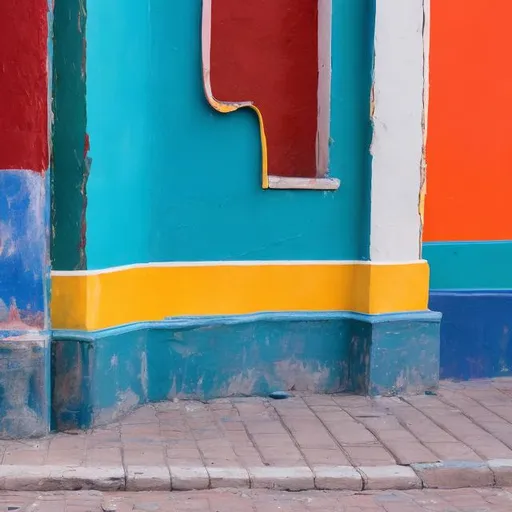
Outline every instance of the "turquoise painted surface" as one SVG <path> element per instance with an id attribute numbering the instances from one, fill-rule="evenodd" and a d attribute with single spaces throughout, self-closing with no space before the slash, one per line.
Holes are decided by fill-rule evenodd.
<path id="1" fill-rule="evenodd" d="M 349 370 L 350 380 L 349 389 L 360 394 L 377 395 L 392 395 L 404 393 L 419 393 L 437 386 L 439 380 L 440 334 L 441 314 L 432 312 L 398 316 L 395 321 L 390 320 L 393 315 L 385 315 L 391 318 L 386 322 L 370 322 L 362 320 L 354 321 L 350 343 Z"/>
<path id="2" fill-rule="evenodd" d="M 172 324 L 147 326 L 137 329 L 112 329 L 90 342 L 91 333 L 76 334 L 57 333 L 53 343 L 54 364 L 53 369 L 53 412 L 54 428 L 61 429 L 106 424 L 143 403 L 171 399 L 175 397 L 207 399 L 225 396 L 261 396 L 277 390 L 289 390 L 323 392 L 339 392 L 345 389 L 347 378 L 348 341 L 350 337 L 349 322 L 339 320 L 282 322 L 262 321 L 234 325 L 230 324 L 200 327 L 176 328 Z"/>
<path id="3" fill-rule="evenodd" d="M 431 290 L 512 290 L 512 241 L 497 241 L 495 242 L 470 242 L 448 243 L 428 243 L 423 245 L 423 257 L 429 261 L 431 272 Z"/>
<path id="4" fill-rule="evenodd" d="M 55 331 L 53 338 L 53 413 L 55 429 L 85 427 L 107 423 L 143 403 L 180 397 L 205 399 L 236 395 L 267 395 L 274 391 L 338 392 L 351 389 L 361 393 L 389 393 L 432 386 L 438 373 L 439 331 L 440 314 L 430 312 L 407 314 L 374 316 L 345 313 L 271 313 L 230 317 L 186 318 L 160 322 L 138 324 L 95 332 Z"/>
<path id="5" fill-rule="evenodd" d="M 261 159 L 258 121 L 253 111 L 243 111 L 228 115 L 217 114 L 206 103 L 202 88 L 200 50 L 201 0 L 141 0 L 136 2 L 89 0 L 87 4 L 87 130 L 90 136 L 92 165 L 87 185 L 87 264 L 90 269 L 148 261 L 290 259 L 364 259 L 368 257 L 369 235 L 369 146 L 371 134 L 369 115 L 374 13 L 374 0 L 333 0 L 333 53 L 331 174 L 342 180 L 339 192 L 299 191 L 262 191 L 261 186 Z"/>

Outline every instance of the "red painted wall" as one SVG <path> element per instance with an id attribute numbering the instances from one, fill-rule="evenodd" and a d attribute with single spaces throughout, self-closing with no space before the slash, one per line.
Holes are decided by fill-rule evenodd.
<path id="1" fill-rule="evenodd" d="M 43 172 L 48 166 L 48 138 L 47 115 L 48 93 L 47 60 L 47 42 L 48 38 L 47 19 L 47 0 L 0 0 L 0 169 L 27 169 Z"/>
<path id="2" fill-rule="evenodd" d="M 432 0 L 431 32 L 430 95 L 427 159 L 428 165 L 424 241 L 475 241 L 512 240 L 511 192 L 512 188 L 512 141 L 511 130 L 512 108 L 512 70 L 508 64 L 512 45 L 509 25 L 512 18 L 512 2 L 508 0 L 481 1 L 473 0 Z"/>
<path id="3" fill-rule="evenodd" d="M 252 101 L 262 114 L 267 140 L 269 174 L 279 176 L 316 177 L 316 155 L 318 68 L 318 0 L 212 0 L 211 80 L 213 96 L 218 100 L 227 102 Z"/>

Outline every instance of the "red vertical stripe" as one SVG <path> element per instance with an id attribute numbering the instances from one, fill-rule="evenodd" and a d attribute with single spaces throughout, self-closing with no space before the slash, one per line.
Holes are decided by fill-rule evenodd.
<path id="1" fill-rule="evenodd" d="M 47 0 L 0 0 L 0 169 L 29 169 L 43 172 L 48 166 L 48 143 L 47 110 L 48 106 L 47 47 L 48 30 L 47 23 Z"/>

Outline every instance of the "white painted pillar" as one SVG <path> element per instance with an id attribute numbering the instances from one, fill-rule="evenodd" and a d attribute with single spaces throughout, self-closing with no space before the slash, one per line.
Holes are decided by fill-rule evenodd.
<path id="1" fill-rule="evenodd" d="M 375 41 L 375 57 L 372 108 L 373 136 L 371 151 L 373 157 L 372 170 L 371 205 L 370 259 L 377 262 L 412 262 L 421 258 L 421 239 L 425 185 L 425 160 L 424 155 L 426 127 L 426 111 L 428 100 L 428 65 L 430 0 L 376 0 Z"/>

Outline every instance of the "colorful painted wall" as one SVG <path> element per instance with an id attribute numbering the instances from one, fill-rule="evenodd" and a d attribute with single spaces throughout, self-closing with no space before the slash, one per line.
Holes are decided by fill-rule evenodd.
<path id="1" fill-rule="evenodd" d="M 60 0 L 55 6 L 54 113 L 54 158 L 52 218 L 52 316 L 54 331 L 54 419 L 57 426 L 101 424 L 144 401 L 184 396 L 210 397 L 231 394 L 262 394 L 274 389 L 328 391 L 393 392 L 436 385 L 439 315 L 427 311 L 429 269 L 419 257 L 420 245 L 424 78 L 425 41 L 423 35 L 425 15 L 422 1 L 404 2 L 408 21 L 389 28 L 395 22 L 381 2 L 361 0 L 300 0 L 301 9 L 289 13 L 288 2 L 273 3 L 266 19 L 251 1 L 208 0 L 120 2 Z M 390 65 L 411 77 L 412 85 L 403 104 L 404 124 L 391 107 L 402 84 L 385 68 Z M 404 136 L 410 141 L 401 157 L 387 149 Z M 406 201 L 394 201 L 390 193 L 396 183 Z M 401 50 L 404 37 L 412 44 Z M 400 244 L 390 244 L 389 232 Z M 285 22 L 289 32 L 277 30 Z M 418 62 L 410 67 L 411 54 Z"/>
<path id="2" fill-rule="evenodd" d="M 512 75 L 503 63 L 508 57 L 509 44 L 506 23 L 512 13 L 512 5 L 505 0 L 489 3 L 433 0 L 432 7 L 430 100 L 427 154 L 428 168 L 428 184 L 423 254 L 431 266 L 431 308 L 443 312 L 441 356 L 441 374 L 446 377 L 465 378 L 507 375 L 512 367 L 512 220 L 509 204 L 512 175 L 509 170 L 512 148 L 508 137 L 512 87 Z"/>
<path id="3" fill-rule="evenodd" d="M 49 259 L 48 100 L 48 22 L 50 18 L 47 0 L 3 0 L 0 4 L 0 437 L 42 435 L 49 431 L 49 320 L 48 299 L 50 263 Z"/>

